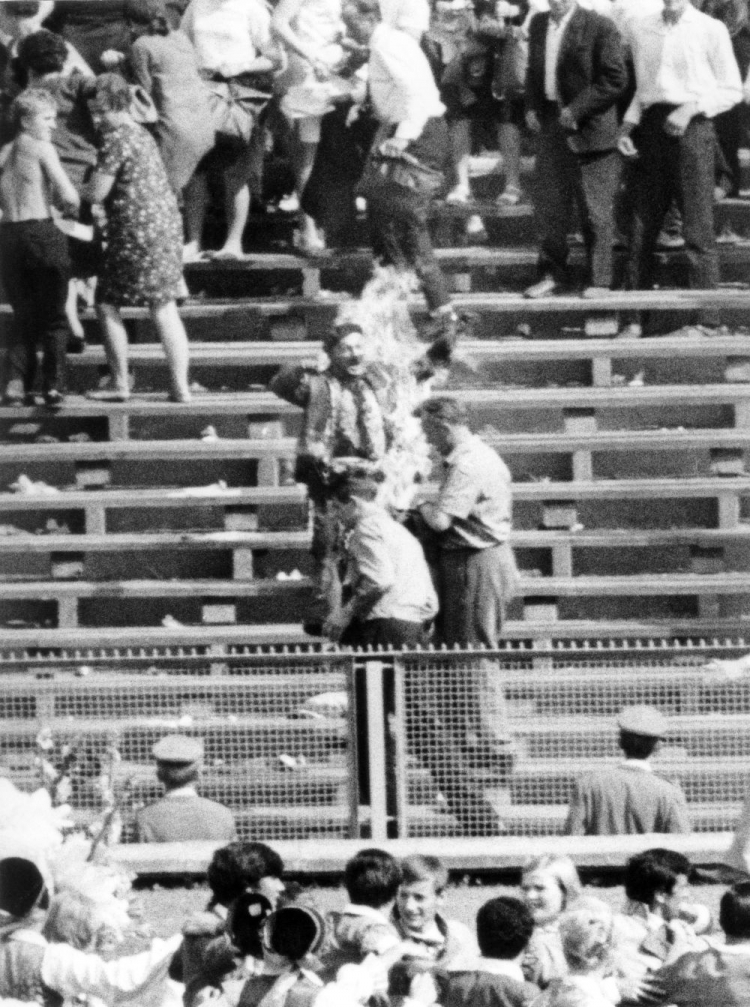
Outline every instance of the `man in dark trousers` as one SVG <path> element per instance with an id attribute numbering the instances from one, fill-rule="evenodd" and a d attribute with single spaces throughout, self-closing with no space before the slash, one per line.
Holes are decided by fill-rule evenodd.
<path id="1" fill-rule="evenodd" d="M 160 800 L 142 809 L 136 816 L 136 832 L 138 842 L 167 842 L 209 840 L 228 843 L 236 838 L 236 828 L 232 812 L 222 804 L 199 796 L 196 789 L 203 752 L 202 742 L 197 739 L 175 734 L 166 736 L 153 746 L 152 751 L 157 764 L 157 777 L 165 788 L 165 794 Z"/>
<path id="2" fill-rule="evenodd" d="M 656 752 L 668 729 L 667 720 L 653 707 L 640 705 L 623 708 L 618 720 L 620 734 L 619 743 L 625 757 L 622 764 L 590 772 L 576 782 L 566 826 L 566 835 L 616 835 L 654 833 L 688 833 L 690 827 L 684 795 L 678 786 L 655 774 L 648 760 Z"/>
<path id="3" fill-rule="evenodd" d="M 569 234 L 576 204 L 580 213 L 589 274 L 583 296 L 596 297 L 612 286 L 614 227 L 613 205 L 619 179 L 617 101 L 627 86 L 627 73 L 621 36 L 612 22 L 603 16 L 579 7 L 574 0 L 549 0 L 549 13 L 537 13 L 530 22 L 526 98 L 528 127 L 537 135 L 537 154 L 533 189 L 535 214 L 540 230 L 539 281 L 525 291 L 527 298 L 538 298 L 553 295 L 566 280 Z"/>
<path id="4" fill-rule="evenodd" d="M 719 281 L 719 264 L 714 235 L 713 212 L 715 177 L 715 133 L 713 120 L 742 100 L 741 78 L 726 26 L 693 7 L 688 0 L 664 0 L 663 10 L 632 21 L 626 34 L 635 72 L 635 94 L 624 118 L 619 148 L 623 155 L 634 159 L 632 199 L 633 219 L 628 249 L 627 282 L 630 289 L 650 289 L 655 284 L 653 254 L 666 211 L 676 199 L 682 214 L 690 288 L 715 289 Z M 699 316 L 700 334 L 711 334 L 720 321 L 716 309 L 704 309 Z"/>

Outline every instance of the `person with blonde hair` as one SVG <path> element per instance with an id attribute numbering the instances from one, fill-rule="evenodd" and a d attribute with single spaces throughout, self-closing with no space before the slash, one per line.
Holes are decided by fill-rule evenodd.
<path id="1" fill-rule="evenodd" d="M 534 1007 L 608 1007 L 620 1001 L 620 993 L 612 975 L 613 927 L 613 914 L 603 901 L 593 898 L 582 898 L 574 908 L 562 914 L 559 921 L 559 932 L 563 954 L 569 973 L 554 980 Z"/>
<path id="2" fill-rule="evenodd" d="M 522 870 L 521 885 L 522 899 L 530 912 L 535 926 L 523 964 L 524 977 L 544 989 L 555 979 L 564 975 L 568 971 L 559 930 L 559 923 L 563 912 L 572 908 L 581 896 L 583 891 L 576 867 L 570 858 L 564 855 L 546 854 L 527 861 Z"/>

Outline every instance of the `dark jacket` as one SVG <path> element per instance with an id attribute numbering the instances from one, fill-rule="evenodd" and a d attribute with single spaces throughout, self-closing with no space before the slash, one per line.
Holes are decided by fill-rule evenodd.
<path id="1" fill-rule="evenodd" d="M 562 105 L 570 109 L 579 128 L 571 134 L 571 147 L 579 154 L 615 149 L 619 133 L 616 106 L 618 98 L 626 88 L 628 79 L 622 39 L 615 25 L 602 15 L 577 7 L 565 31 L 560 49 L 557 68 L 557 83 Z M 529 58 L 527 74 L 526 108 L 543 117 L 547 106 L 544 88 L 546 38 L 550 15 L 541 12 L 532 18 L 529 30 Z"/>
<path id="2" fill-rule="evenodd" d="M 520 981 L 509 976 L 479 971 L 448 972 L 447 987 L 440 1002 L 446 1007 L 528 1007 L 539 995 L 539 988 L 531 983 Z"/>
<path id="3" fill-rule="evenodd" d="M 136 832 L 138 842 L 156 842 L 205 841 L 229 842 L 237 838 L 233 813 L 229 809 L 218 803 L 199 796 L 175 797 L 166 797 L 140 810 L 136 815 Z"/>

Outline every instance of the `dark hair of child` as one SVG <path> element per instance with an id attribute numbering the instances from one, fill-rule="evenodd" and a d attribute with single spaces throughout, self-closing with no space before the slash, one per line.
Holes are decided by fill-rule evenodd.
<path id="1" fill-rule="evenodd" d="M 535 926 L 528 908 L 518 899 L 508 896 L 500 896 L 490 900 L 480 907 L 476 920 L 477 939 L 482 956 L 488 958 L 511 960 L 516 958 L 527 946 Z"/>
<path id="2" fill-rule="evenodd" d="M 629 899 L 648 905 L 652 904 L 657 894 L 672 894 L 678 877 L 690 875 L 691 865 L 687 857 L 677 852 L 661 848 L 655 848 L 633 856 L 626 864 L 624 882 L 625 893 Z"/>
<path id="3" fill-rule="evenodd" d="M 366 849 L 357 853 L 345 866 L 344 884 L 352 904 L 368 906 L 377 909 L 381 908 L 394 900 L 401 882 L 401 869 L 396 859 L 387 852 L 377 849 Z"/>

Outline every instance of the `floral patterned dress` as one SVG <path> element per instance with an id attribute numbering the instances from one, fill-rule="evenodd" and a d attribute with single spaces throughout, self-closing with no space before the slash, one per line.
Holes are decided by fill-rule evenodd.
<path id="1" fill-rule="evenodd" d="M 104 257 L 104 266 L 97 290 L 98 301 L 118 306 L 158 306 L 168 303 L 177 296 L 182 273 L 182 224 L 175 196 L 171 188 L 155 142 L 148 132 L 136 123 L 127 123 L 105 131 L 96 171 L 116 178 L 104 205 L 107 212 L 107 246 Z"/>

